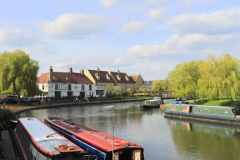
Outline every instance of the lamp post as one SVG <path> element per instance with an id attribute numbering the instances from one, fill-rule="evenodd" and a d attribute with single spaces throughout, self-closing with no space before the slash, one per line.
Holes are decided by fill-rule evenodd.
<path id="1" fill-rule="evenodd" d="M 113 116 L 113 133 L 112 146 L 112 160 L 114 159 L 114 153 L 113 155 L 114 151 L 114 106 L 109 106 L 101 108 L 104 109 L 108 109 L 112 108 Z"/>

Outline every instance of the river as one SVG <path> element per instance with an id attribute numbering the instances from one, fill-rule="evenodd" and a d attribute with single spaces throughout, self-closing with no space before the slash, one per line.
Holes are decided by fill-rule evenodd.
<path id="1" fill-rule="evenodd" d="M 165 118 L 163 113 L 159 108 L 142 110 L 139 106 L 140 102 L 126 102 L 122 103 L 100 104 L 91 105 L 71 106 L 57 108 L 26 111 L 26 112 L 20 114 L 18 118 L 25 117 L 35 117 L 43 120 L 49 116 L 57 116 L 76 123 L 108 134 L 112 135 L 114 125 L 114 132 L 115 136 L 142 146 L 144 149 L 144 154 L 145 160 L 154 160 L 167 159 L 171 160 L 200 159 L 218 160 L 225 159 L 240 159 L 240 154 L 239 150 L 240 146 L 240 127 L 235 127 L 231 126 L 207 123 Z M 115 106 L 114 113 L 114 122 L 113 119 L 113 115 L 112 110 L 106 110 L 102 107 L 111 106 Z"/>

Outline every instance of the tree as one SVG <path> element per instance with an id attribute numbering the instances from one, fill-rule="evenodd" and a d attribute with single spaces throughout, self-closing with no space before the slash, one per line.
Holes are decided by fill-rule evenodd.
<path id="1" fill-rule="evenodd" d="M 139 92 L 142 93 L 148 93 L 149 92 L 146 87 L 147 86 L 142 86 L 139 88 Z"/>
<path id="2" fill-rule="evenodd" d="M 165 81 L 157 80 L 155 80 L 152 85 L 152 90 L 158 91 L 162 91 L 165 90 L 166 86 L 166 85 Z"/>
<path id="3" fill-rule="evenodd" d="M 110 86 L 108 84 L 106 87 L 106 92 L 109 93 L 114 89 Z"/>
<path id="4" fill-rule="evenodd" d="M 196 104 L 196 99 L 198 91 L 198 82 L 201 76 L 199 71 L 202 61 L 196 61 L 194 60 L 190 62 L 184 62 L 180 64 L 177 65 L 174 70 L 173 70 L 169 73 L 168 78 L 170 81 L 170 86 L 174 91 L 177 95 L 182 95 L 186 96 L 191 95 L 194 97 L 194 104 Z"/>
<path id="5" fill-rule="evenodd" d="M 122 93 L 122 90 L 120 86 L 115 86 L 113 89 L 114 94 L 118 96 L 119 95 Z"/>
<path id="6" fill-rule="evenodd" d="M 132 93 L 132 89 L 130 88 L 129 88 L 126 90 L 128 91 L 126 92 L 131 94 Z"/>
<path id="7" fill-rule="evenodd" d="M 224 96 L 230 96 L 231 98 L 231 105 L 234 106 L 234 100 L 237 94 L 238 95 L 239 95 L 240 87 L 239 89 L 240 81 L 239 83 L 240 77 L 239 68 L 239 60 L 236 58 L 229 55 L 224 55 L 217 57 L 209 55 L 208 56 L 208 60 L 204 62 L 200 69 L 201 74 L 201 78 L 198 83 L 199 87 L 199 94 L 202 96 L 208 96 L 211 100 L 216 98 L 218 97 L 222 98 Z"/>
<path id="8" fill-rule="evenodd" d="M 38 88 L 36 84 L 37 80 L 37 76 L 38 70 L 39 69 L 38 62 L 30 58 L 30 56 L 23 51 L 19 50 L 14 50 L 13 52 L 9 52 L 5 51 L 0 54 L 0 91 L 3 92 L 8 92 L 12 94 L 17 94 L 18 96 L 18 102 L 20 105 L 20 95 L 27 95 L 31 96 L 40 94 L 41 92 Z"/>

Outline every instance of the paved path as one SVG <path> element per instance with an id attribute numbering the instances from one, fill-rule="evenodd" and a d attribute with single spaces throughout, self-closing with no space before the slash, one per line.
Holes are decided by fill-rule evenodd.
<path id="1" fill-rule="evenodd" d="M 4 108 L 9 109 L 14 112 L 16 113 L 20 113 L 28 110 L 37 109 L 49 108 L 65 106 L 83 105 L 90 104 L 105 104 L 110 103 L 127 102 L 138 101 L 147 100 L 145 99 L 129 99 L 127 100 L 120 100 L 106 101 L 102 101 L 88 102 L 69 103 L 56 103 L 49 105 L 51 104 L 47 104 L 43 103 L 41 104 L 36 103 L 24 104 L 19 105 L 17 104 L 6 104 L 5 106 L 2 104 L 0 104 L 2 110 Z"/>
<path id="2" fill-rule="evenodd" d="M 10 138 L 8 130 L 5 130 L 1 132 L 2 141 L 3 145 L 3 151 L 4 159 L 7 160 L 20 160 L 20 158 L 19 157 L 15 157 L 14 147 L 13 149 L 11 138 Z"/>

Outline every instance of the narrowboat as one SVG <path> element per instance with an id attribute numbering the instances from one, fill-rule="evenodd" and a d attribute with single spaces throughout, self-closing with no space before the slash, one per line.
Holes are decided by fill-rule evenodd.
<path id="1" fill-rule="evenodd" d="M 87 160 L 88 157 L 87 152 L 64 137 L 55 131 L 38 119 L 34 118 L 21 118 L 17 120 L 17 125 L 14 131 L 14 138 L 16 142 L 18 150 L 19 150 L 21 159 L 28 160 L 83 160 Z"/>
<path id="2" fill-rule="evenodd" d="M 194 105 L 186 104 L 178 105 L 180 104 L 168 104 L 166 109 L 164 111 L 164 116 L 169 117 L 177 117 L 183 119 L 193 119 L 197 120 L 208 121 L 224 123 L 240 125 L 240 108 L 236 107 L 232 107 L 214 106 Z"/>
<path id="3" fill-rule="evenodd" d="M 140 107 L 143 108 L 156 108 L 160 107 L 161 103 L 162 105 L 162 100 L 160 99 L 152 99 L 150 100 L 141 101 L 140 103 Z"/>
<path id="4" fill-rule="evenodd" d="M 47 119 L 45 119 L 45 123 L 58 132 L 82 148 L 86 150 L 90 153 L 96 155 L 97 155 L 98 160 L 144 160 L 143 149 L 141 146 L 124 140 L 92 129 L 70 122 L 66 120 L 54 117 L 50 117 Z"/>

